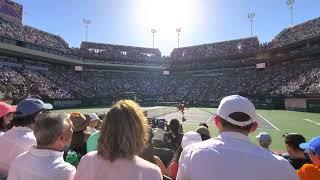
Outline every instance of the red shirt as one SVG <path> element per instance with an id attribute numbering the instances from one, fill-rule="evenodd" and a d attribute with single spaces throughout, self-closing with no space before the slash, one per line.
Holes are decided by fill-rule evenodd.
<path id="1" fill-rule="evenodd" d="M 177 161 L 174 161 L 170 163 L 167 169 L 167 172 L 170 178 L 171 176 L 172 180 L 176 180 L 176 178 L 178 170 L 179 165 Z"/>

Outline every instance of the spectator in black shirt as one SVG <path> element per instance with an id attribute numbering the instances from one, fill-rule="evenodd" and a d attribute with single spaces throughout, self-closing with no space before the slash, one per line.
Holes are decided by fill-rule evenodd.
<path id="1" fill-rule="evenodd" d="M 181 133 L 181 129 L 179 120 L 175 119 L 171 119 L 169 127 L 170 131 L 171 132 L 165 133 L 164 137 L 164 141 L 166 145 L 166 147 L 174 151 L 181 145 L 181 141 L 183 136 L 183 133 Z"/>
<path id="2" fill-rule="evenodd" d="M 296 169 L 300 169 L 304 164 L 308 163 L 312 163 L 310 159 L 307 154 L 305 154 L 304 150 L 299 147 L 300 144 L 306 142 L 305 138 L 301 135 L 296 133 L 288 133 L 290 134 L 285 134 L 283 135 L 285 144 L 288 154 L 288 155 L 283 154 L 282 156 L 288 160 L 292 166 Z"/>

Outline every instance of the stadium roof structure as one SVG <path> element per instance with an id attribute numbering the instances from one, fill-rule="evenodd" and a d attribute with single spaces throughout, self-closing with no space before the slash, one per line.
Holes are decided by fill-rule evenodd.
<path id="1" fill-rule="evenodd" d="M 123 45 L 109 44 L 105 43 L 91 42 L 82 42 L 80 46 L 80 48 L 90 49 L 90 48 L 94 49 L 98 47 L 99 47 L 99 49 L 107 50 L 113 51 L 111 50 L 130 51 L 137 51 L 147 53 L 153 53 L 157 56 L 161 56 L 161 53 L 159 49 L 155 48 L 140 47 L 132 46 Z"/>

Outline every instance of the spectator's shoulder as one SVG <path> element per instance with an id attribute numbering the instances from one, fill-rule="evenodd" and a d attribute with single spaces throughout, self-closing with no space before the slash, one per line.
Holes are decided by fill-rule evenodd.
<path id="1" fill-rule="evenodd" d="M 285 161 L 286 162 L 289 160 L 285 159 L 285 157 L 275 154 L 274 154 L 271 152 L 270 152 L 274 159 L 281 161 Z"/>
<path id="2" fill-rule="evenodd" d="M 297 173 L 301 179 L 307 179 L 310 175 L 314 173 L 315 169 L 318 172 L 319 167 L 318 169 L 315 165 L 311 164 L 304 164 L 298 171 L 297 169 Z"/>
<path id="3" fill-rule="evenodd" d="M 11 165 L 12 167 L 19 166 L 19 164 L 23 163 L 23 162 L 27 161 L 27 157 L 29 153 L 28 151 L 26 152 L 24 152 L 17 156 L 14 160 Z"/>
<path id="4" fill-rule="evenodd" d="M 76 170 L 76 168 L 72 165 L 64 161 L 60 164 L 59 168 L 60 167 L 61 172 L 64 172 L 66 174 L 75 174 Z"/>
<path id="5" fill-rule="evenodd" d="M 158 176 L 158 174 L 161 178 L 161 172 L 160 168 L 156 165 L 145 160 L 137 156 L 135 156 L 136 164 L 138 167 L 144 169 L 144 172 L 150 174 L 152 176 Z"/>
<path id="6" fill-rule="evenodd" d="M 304 164 L 301 168 L 300 170 L 307 171 L 315 169 L 317 167 L 315 165 L 307 163 L 308 164 Z"/>
<path id="7" fill-rule="evenodd" d="M 188 151 L 202 151 L 213 150 L 219 147 L 219 145 L 223 144 L 223 143 L 220 139 L 214 138 L 207 140 L 197 143 L 192 144 L 186 147 L 185 150 Z"/>
<path id="8" fill-rule="evenodd" d="M 93 159 L 97 159 L 98 158 L 98 154 L 97 151 L 92 151 L 90 152 L 89 152 L 85 155 L 82 157 L 81 161 L 85 161 Z"/>
<path id="9" fill-rule="evenodd" d="M 196 143 L 189 145 L 184 149 L 183 148 L 183 153 L 184 157 L 189 157 L 193 156 L 193 157 L 197 156 L 198 157 L 203 157 L 208 155 L 206 154 L 210 154 L 211 158 L 213 156 L 219 156 L 220 154 L 219 149 L 219 145 L 224 143 L 217 139 L 210 139 L 205 141 L 204 141 L 197 143 Z"/>
<path id="10" fill-rule="evenodd" d="M 158 166 L 152 163 L 141 158 L 137 156 L 135 156 L 136 164 L 136 165 L 142 168 L 146 168 L 157 169 L 158 167 Z"/>

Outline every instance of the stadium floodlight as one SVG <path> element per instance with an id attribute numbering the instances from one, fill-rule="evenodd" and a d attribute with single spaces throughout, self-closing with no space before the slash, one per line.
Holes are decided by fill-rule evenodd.
<path id="1" fill-rule="evenodd" d="M 180 28 L 182 27 L 180 27 L 176 29 L 177 34 L 178 36 L 177 35 L 178 39 L 178 47 L 179 49 L 180 41 L 180 34 L 182 29 Z"/>
<path id="2" fill-rule="evenodd" d="M 88 39 L 88 25 L 91 24 L 92 21 L 88 19 L 83 19 L 83 22 L 85 26 L 86 32 L 86 43 Z"/>
<path id="3" fill-rule="evenodd" d="M 151 32 L 153 35 L 153 49 L 154 47 L 155 33 L 157 32 L 156 29 L 152 28 L 151 31 Z"/>
<path id="4" fill-rule="evenodd" d="M 291 21 L 291 26 L 293 26 L 293 7 L 295 3 L 295 0 L 287 0 L 286 4 L 288 5 L 290 11 Z"/>
<path id="5" fill-rule="evenodd" d="M 251 38 L 253 35 L 253 25 L 254 19 L 256 15 L 254 12 L 252 12 L 248 14 L 248 19 L 250 20 L 250 24 L 251 26 L 250 25 L 251 29 Z"/>

